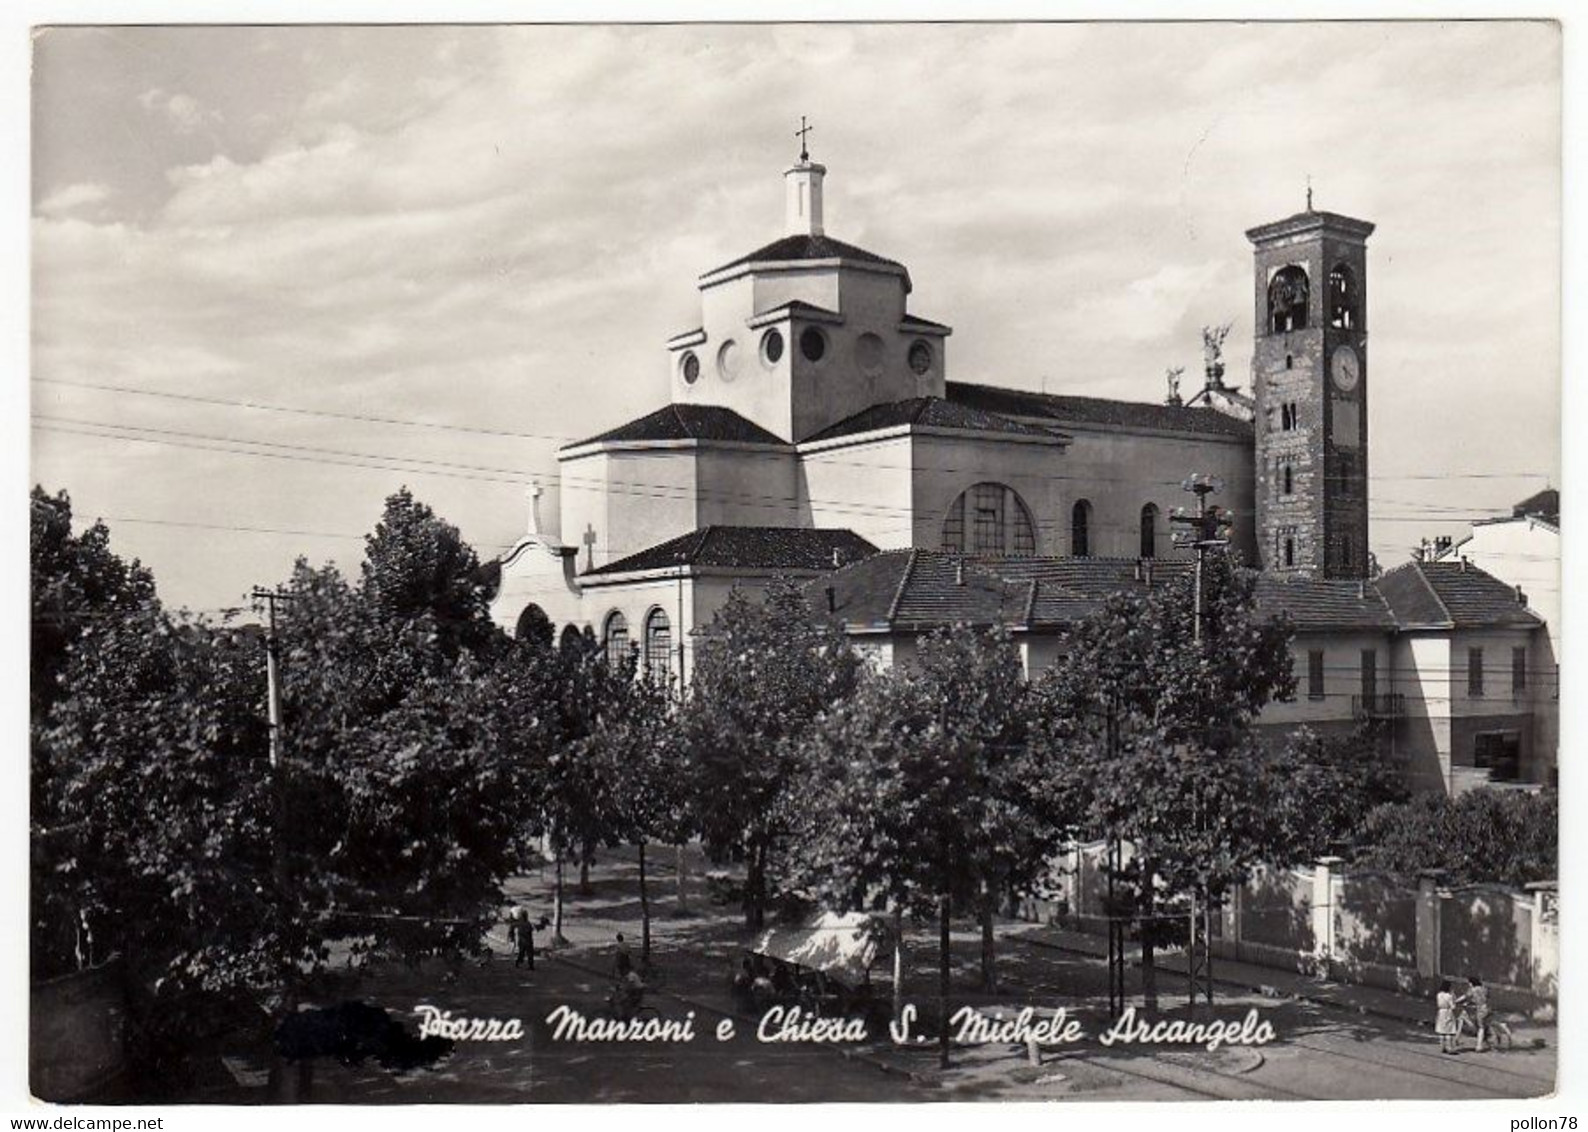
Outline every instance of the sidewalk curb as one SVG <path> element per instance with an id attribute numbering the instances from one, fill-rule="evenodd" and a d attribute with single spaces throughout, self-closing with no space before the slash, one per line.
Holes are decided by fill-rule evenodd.
<path id="1" fill-rule="evenodd" d="M 847 1060 L 868 1064 L 887 1074 L 906 1078 L 918 1085 L 933 1088 L 941 1088 L 941 1083 L 909 1069 L 893 1065 L 873 1055 L 841 1046 L 824 1043 L 814 1043 L 819 1047 L 838 1054 Z M 735 1013 L 663 988 L 655 988 L 651 993 L 667 997 L 685 1005 L 737 1022 L 754 1022 L 753 1017 Z M 607 978 L 607 972 L 591 967 L 562 955 L 551 954 L 547 957 L 579 971 L 602 978 Z"/>

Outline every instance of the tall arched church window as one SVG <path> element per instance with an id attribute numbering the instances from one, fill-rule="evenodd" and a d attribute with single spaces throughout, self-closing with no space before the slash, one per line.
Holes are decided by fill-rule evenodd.
<path id="1" fill-rule="evenodd" d="M 1335 266 L 1330 272 L 1328 282 L 1329 326 L 1341 329 L 1357 329 L 1360 325 L 1361 313 L 1356 278 L 1349 266 L 1343 263 Z"/>
<path id="2" fill-rule="evenodd" d="M 515 637 L 538 647 L 549 648 L 553 641 L 554 627 L 548 616 L 540 606 L 532 603 L 523 608 L 515 627 Z"/>
<path id="3" fill-rule="evenodd" d="M 950 552 L 1001 555 L 1029 556 L 1035 553 L 1035 528 L 1028 508 L 1016 491 L 1004 484 L 988 482 L 975 485 L 957 497 L 944 517 L 941 548 Z"/>
<path id="4" fill-rule="evenodd" d="M 1072 508 L 1071 529 L 1071 554 L 1076 557 L 1087 557 L 1091 556 L 1090 534 L 1092 506 L 1087 500 L 1078 500 Z"/>
<path id="5" fill-rule="evenodd" d="M 648 614 L 644 627 L 644 657 L 646 671 L 654 677 L 663 679 L 670 678 L 672 671 L 672 631 L 666 612 L 657 607 Z"/>
<path id="6" fill-rule="evenodd" d="M 1154 558 L 1156 554 L 1156 538 L 1158 514 L 1158 510 L 1154 504 L 1149 503 L 1143 506 L 1140 515 L 1140 544 L 1139 557 L 1146 559 Z"/>
<path id="7" fill-rule="evenodd" d="M 630 651 L 629 631 L 626 619 L 621 612 L 614 610 L 608 615 L 603 630 L 603 651 L 608 664 L 616 667 L 628 659 Z"/>
<path id="8" fill-rule="evenodd" d="M 569 655 L 579 655 L 585 651 L 586 643 L 585 637 L 577 626 L 570 624 L 563 629 L 559 639 L 559 646 L 562 652 Z"/>
<path id="9" fill-rule="evenodd" d="M 1276 273 L 1269 285 L 1268 298 L 1270 332 L 1285 332 L 1304 329 L 1307 325 L 1310 290 L 1308 278 L 1304 269 L 1292 264 Z"/>

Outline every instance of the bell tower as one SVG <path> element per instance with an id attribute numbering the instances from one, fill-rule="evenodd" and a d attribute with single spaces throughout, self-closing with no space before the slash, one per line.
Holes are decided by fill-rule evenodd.
<path id="1" fill-rule="evenodd" d="M 1259 557 L 1264 569 L 1282 576 L 1359 579 L 1368 573 L 1368 375 L 1366 305 L 1366 241 L 1375 226 L 1368 222 L 1312 209 L 1310 187 L 1306 211 L 1246 232 L 1254 247 L 1255 321 L 1252 382 L 1255 399 L 1256 516 Z"/>

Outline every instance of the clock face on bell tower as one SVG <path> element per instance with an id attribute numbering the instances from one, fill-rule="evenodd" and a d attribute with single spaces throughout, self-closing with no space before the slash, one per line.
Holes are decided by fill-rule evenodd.
<path id="1" fill-rule="evenodd" d="M 1256 502 L 1259 554 L 1264 569 L 1280 574 L 1335 578 L 1364 578 L 1368 572 L 1366 241 L 1374 226 L 1367 222 L 1311 209 L 1246 233 L 1254 246 L 1255 328 L 1252 383 L 1256 400 Z"/>

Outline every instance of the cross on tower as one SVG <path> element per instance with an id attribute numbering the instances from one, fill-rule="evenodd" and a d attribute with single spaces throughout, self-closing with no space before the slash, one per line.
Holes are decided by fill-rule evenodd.
<path id="1" fill-rule="evenodd" d="M 1313 192 L 1311 182 L 1310 172 L 1306 179 L 1306 211 L 1310 214 L 1313 210 Z"/>
<path id="2" fill-rule="evenodd" d="M 593 550 L 597 540 L 597 534 L 592 524 L 587 523 L 587 527 L 582 537 L 582 541 L 586 548 L 586 570 L 593 570 Z"/>
<path id="3" fill-rule="evenodd" d="M 795 132 L 795 136 L 799 138 L 801 142 L 801 147 L 800 158 L 801 162 L 808 162 L 809 158 L 806 137 L 813 130 L 807 123 L 806 118 L 803 114 L 801 117 L 801 129 Z"/>
<path id="4" fill-rule="evenodd" d="M 543 489 L 539 480 L 535 479 L 525 491 L 525 495 L 530 504 L 528 534 L 534 536 L 540 536 L 539 505 L 540 498 L 543 494 Z"/>

